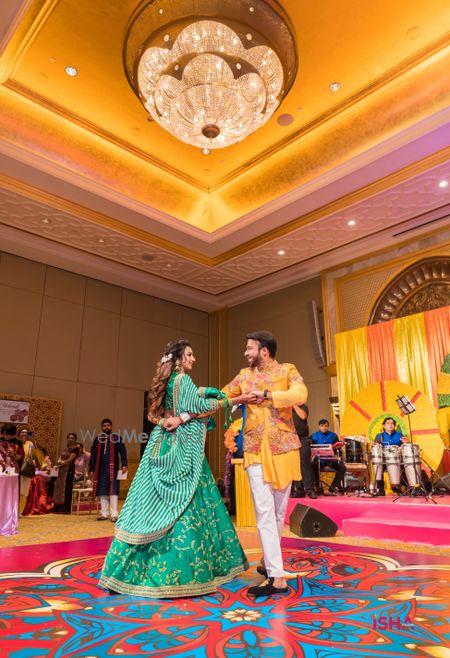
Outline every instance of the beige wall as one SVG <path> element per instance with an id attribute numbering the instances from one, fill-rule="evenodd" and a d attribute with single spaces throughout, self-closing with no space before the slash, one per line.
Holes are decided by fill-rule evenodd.
<path id="1" fill-rule="evenodd" d="M 70 431 L 95 430 L 103 416 L 112 416 L 115 428 L 142 431 L 143 391 L 148 387 L 156 361 L 169 340 L 185 337 L 192 341 L 197 360 L 193 378 L 198 385 L 224 385 L 232 375 L 245 365 L 243 355 L 246 333 L 262 327 L 273 331 L 279 342 L 278 359 L 296 363 L 308 386 L 311 428 L 315 427 L 320 416 L 330 416 L 328 379 L 326 373 L 316 365 L 309 333 L 307 303 L 314 298 L 321 307 L 321 286 L 319 277 L 309 281 L 211 315 L 149 296 L 4 253 L 0 253 L 0 303 L 4 318 L 0 325 L 0 393 L 49 397 L 63 400 L 62 437 Z M 220 477 L 224 470 L 223 426 L 219 420 L 217 429 L 209 438 L 207 451 L 213 473 Z M 138 459 L 139 445 L 127 444 L 130 458 Z"/>
<path id="2" fill-rule="evenodd" d="M 99 428 L 99 422 L 104 415 L 112 417 L 115 428 L 142 431 L 143 394 L 151 379 L 156 361 L 167 341 L 183 337 L 191 340 L 198 360 L 193 379 L 200 384 L 208 383 L 208 314 L 8 254 L 0 252 L 0 307 L 3 311 L 0 326 L 0 392 L 54 398 L 63 400 L 62 437 L 69 432 Z M 128 444 L 130 458 L 138 458 L 139 445 Z"/>
<path id="3" fill-rule="evenodd" d="M 320 278 L 315 278 L 310 280 L 237 306 L 230 308 L 228 316 L 229 323 L 228 344 L 228 376 L 230 377 L 246 365 L 243 356 L 246 341 L 245 336 L 248 332 L 265 329 L 274 333 L 278 342 L 277 360 L 295 363 L 303 376 L 309 392 L 308 404 L 310 411 L 310 430 L 315 431 L 319 418 L 324 416 L 330 418 L 331 414 L 329 402 L 329 386 L 327 373 L 317 365 L 314 357 L 309 329 L 307 306 L 309 301 L 316 300 L 320 308 L 322 304 L 322 299 Z"/>

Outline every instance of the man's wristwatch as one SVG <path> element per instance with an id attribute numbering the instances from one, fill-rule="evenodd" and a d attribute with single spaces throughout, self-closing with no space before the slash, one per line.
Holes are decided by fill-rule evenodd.
<path id="1" fill-rule="evenodd" d="M 268 400 L 269 398 L 269 393 L 268 389 L 264 389 L 263 394 L 263 398 L 264 400 Z"/>
<path id="2" fill-rule="evenodd" d="M 190 421 L 190 416 L 189 412 L 183 412 L 179 414 L 179 418 L 180 418 L 182 424 L 184 424 Z"/>

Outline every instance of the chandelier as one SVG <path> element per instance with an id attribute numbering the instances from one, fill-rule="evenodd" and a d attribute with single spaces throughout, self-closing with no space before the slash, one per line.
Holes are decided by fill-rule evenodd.
<path id="1" fill-rule="evenodd" d="M 298 67 L 292 31 L 277 2 L 266 0 L 157 0 L 142 2 L 130 21 L 125 42 L 124 55 L 125 69 L 129 82 L 153 120 L 180 140 L 200 148 L 205 153 L 237 143 L 266 123 L 277 108 L 292 84 Z"/>

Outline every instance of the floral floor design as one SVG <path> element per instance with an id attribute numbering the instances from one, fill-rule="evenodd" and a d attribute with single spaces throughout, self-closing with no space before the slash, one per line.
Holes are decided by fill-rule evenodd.
<path id="1" fill-rule="evenodd" d="M 9 658 L 139 656 L 190 658 L 205 657 L 250 658 L 323 658 L 431 656 L 437 658 L 450 658 L 450 601 L 448 557 L 343 546 L 292 539 L 284 540 L 285 569 L 298 575 L 289 581 L 290 594 L 275 598 L 254 600 L 246 595 L 247 587 L 258 578 L 253 569 L 209 596 L 171 601 L 141 599 L 128 596 L 111 596 L 98 588 L 97 579 L 110 538 L 0 550 L 0 556 L 3 572 L 0 576 L 0 655 Z M 24 560 L 26 548 L 33 548 Z"/>

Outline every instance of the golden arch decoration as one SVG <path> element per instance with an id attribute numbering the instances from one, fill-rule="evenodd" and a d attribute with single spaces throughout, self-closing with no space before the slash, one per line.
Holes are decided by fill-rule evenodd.
<path id="1" fill-rule="evenodd" d="M 433 257 L 421 261 L 410 266 L 399 274 L 383 291 L 375 303 L 369 319 L 368 324 L 374 324 L 417 313 L 442 307 L 450 304 L 450 259 L 442 257 Z"/>

